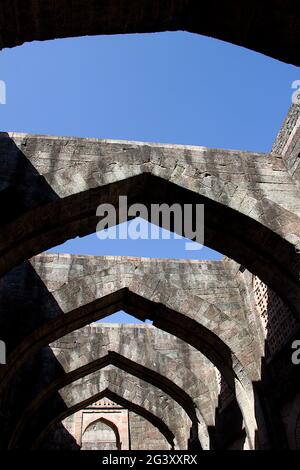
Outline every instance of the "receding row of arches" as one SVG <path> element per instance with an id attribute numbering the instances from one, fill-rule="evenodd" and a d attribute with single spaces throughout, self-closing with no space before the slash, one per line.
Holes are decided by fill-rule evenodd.
<path id="1" fill-rule="evenodd" d="M 23 338 L 8 356 L 8 366 L 2 375 L 1 390 L 3 395 L 18 383 L 19 378 L 26 374 L 27 366 L 40 351 L 47 348 L 49 344 L 59 340 L 63 341 L 76 330 L 82 333 L 85 325 L 120 309 L 143 319 L 153 319 L 153 328 L 158 327 L 191 346 L 219 369 L 229 388 L 235 396 L 241 412 L 248 448 L 256 448 L 267 443 L 267 436 L 260 403 L 252 382 L 259 379 L 258 366 L 247 361 L 250 353 L 257 355 L 255 348 L 247 351 L 247 343 L 253 344 L 253 337 L 247 331 L 240 318 L 233 318 L 199 296 L 187 295 L 178 286 L 182 274 L 175 276 L 174 283 L 162 281 L 166 273 L 161 272 L 162 265 L 157 266 L 161 276 L 155 279 L 155 269 L 150 263 L 149 274 L 144 261 L 132 260 L 135 273 L 141 266 L 145 275 L 130 275 L 130 260 L 124 258 L 119 260 L 119 265 L 116 269 L 116 259 L 106 260 L 107 265 L 100 267 L 103 258 L 92 258 L 94 271 L 88 267 L 89 257 L 69 256 L 67 266 L 65 256 L 45 254 L 16 270 L 13 277 L 21 279 L 30 275 L 34 271 L 36 281 L 35 290 L 39 300 L 38 315 L 41 324 Z M 85 356 L 79 342 L 77 356 L 67 355 L 68 349 L 59 348 L 64 355 L 56 371 L 48 373 L 39 385 L 40 391 L 23 410 L 13 428 L 8 444 L 10 448 L 21 446 L 28 447 L 48 425 L 57 423 L 52 414 L 57 412 L 59 422 L 77 409 L 78 404 L 65 411 L 66 401 L 50 405 L 57 393 L 68 388 L 83 377 L 88 377 L 88 383 L 104 368 L 111 365 L 149 383 L 171 397 L 185 412 L 191 422 L 189 438 L 181 446 L 196 445 L 205 449 L 213 447 L 214 439 L 213 431 L 214 419 L 205 408 L 205 401 L 209 395 L 207 384 L 203 381 L 202 400 L 198 398 L 191 382 L 191 371 L 183 365 L 184 355 L 176 366 L 176 371 L 181 380 L 180 387 L 176 383 L 178 375 L 170 375 L 168 368 L 168 357 L 156 356 L 148 349 L 145 354 L 139 349 L 135 349 L 134 336 L 124 350 L 124 345 L 131 337 L 130 331 L 119 344 L 120 351 L 115 343 L 97 351 L 94 355 Z M 193 264 L 187 263 L 184 267 L 187 276 L 191 265 L 196 281 L 207 274 L 206 263 Z M 60 280 L 52 264 L 55 259 L 58 270 L 66 269 L 70 281 L 65 282 L 64 275 Z M 229 341 L 237 327 L 245 332 L 240 341 L 234 336 L 234 340 Z M 24 315 L 22 311 L 28 294 L 22 285 L 23 302 L 19 314 Z M 173 261 L 173 273 L 180 271 L 180 263 Z M 57 358 L 49 360 L 49 351 L 45 363 L 48 368 Z M 13 303 L 21 292 L 11 291 Z M 87 346 L 94 351 L 90 332 Z M 200 368 L 193 382 L 201 382 Z M 81 269 L 77 271 L 76 263 L 87 270 L 86 276 Z M 38 288 L 43 280 L 44 298 Z M 28 299 L 31 308 L 36 299 L 32 296 Z M 81 400 L 79 406 L 92 401 L 100 390 L 88 402 Z M 72 352 L 76 354 L 76 335 Z M 88 285 L 88 297 L 82 297 Z M 155 367 L 147 367 L 152 359 Z M 53 406 L 58 408 L 55 412 L 49 413 Z M 178 311 L 178 299 L 183 307 Z M 10 285 L 11 272 L 6 279 Z M 256 411 L 261 421 L 258 426 Z M 74 274 L 68 270 L 75 266 Z M 226 329 L 220 330 L 226 321 Z M 218 273 L 222 265 L 218 262 Z M 126 266 L 127 274 L 122 270 Z M 214 326 L 208 324 L 213 320 Z"/>
<path id="2" fill-rule="evenodd" d="M 247 434 L 249 448 L 256 448 L 258 427 L 254 410 L 255 406 L 260 407 L 258 396 L 255 396 L 252 384 L 252 380 L 259 380 L 260 365 L 258 354 L 246 347 L 247 342 L 253 345 L 253 338 L 247 333 L 248 323 L 235 325 L 227 314 L 197 295 L 192 295 L 183 291 L 178 296 L 178 282 L 174 284 L 158 279 L 161 288 L 157 289 L 157 280 L 151 278 L 149 274 L 143 275 L 126 275 L 111 265 L 101 268 L 102 260 L 98 259 L 99 269 L 78 279 L 71 279 L 49 295 L 46 283 L 45 290 L 45 311 L 35 319 L 36 323 L 28 324 L 21 332 L 21 336 L 17 342 L 18 332 L 10 342 L 7 337 L 8 351 L 8 369 L 3 371 L 2 384 L 3 389 L 7 388 L 16 371 L 40 349 L 64 335 L 91 322 L 121 309 L 142 319 L 150 318 L 156 326 L 180 338 L 203 353 L 221 372 L 230 389 L 234 390 L 241 410 Z M 43 284 L 43 271 L 47 262 L 45 258 L 38 269 L 38 260 L 29 266 L 29 272 L 34 267 L 31 277 L 39 278 L 35 285 Z M 234 341 L 230 341 L 231 334 L 237 326 L 245 333 L 234 337 Z M 218 320 L 216 327 L 211 328 L 211 317 Z M 65 202 L 60 200 L 55 203 L 57 208 Z M 86 199 L 85 193 L 78 193 L 78 197 Z M 209 447 L 207 433 L 204 447 Z M 46 211 L 50 207 L 42 205 L 40 209 Z M 3 324 L 4 330 L 8 327 L 8 334 L 11 326 Z M 30 276 L 26 270 L 20 275 Z M 246 364 L 250 357 L 253 365 Z M 221 328 L 227 322 L 226 330 Z M 15 272 L 20 272 L 20 268 L 15 268 Z M 37 297 L 41 303 L 39 291 Z M 263 434 L 266 430 L 262 424 Z M 84 200 L 80 203 L 84 208 Z M 257 222 L 253 224 L 257 230 Z M 49 310 L 49 302 L 53 304 Z M 38 237 L 42 236 L 37 231 Z M 266 440 L 265 435 L 262 440 Z"/>
<path id="3" fill-rule="evenodd" d="M 105 397 L 138 414 L 154 425 L 164 437 L 171 448 L 209 449 L 239 445 L 243 448 L 260 449 L 287 445 L 278 405 L 283 406 L 280 387 L 270 398 L 270 390 L 283 363 L 289 364 L 287 386 L 291 396 L 300 388 L 293 369 L 287 358 L 289 342 L 299 333 L 300 292 L 299 277 L 299 253 L 300 213 L 299 190 L 293 175 L 281 155 L 127 142 L 55 138 L 1 133 L 0 139 L 1 221 L 0 246 L 0 280 L 1 334 L 6 346 L 7 364 L 0 366 L 1 421 L 0 444 L 3 449 L 43 447 L 53 429 L 67 418 Z M 205 244 L 232 259 L 213 265 L 174 265 L 170 272 L 171 262 L 151 267 L 143 260 L 61 257 L 48 254 L 36 255 L 69 239 L 93 233 L 97 226 L 97 207 L 102 203 L 111 203 L 118 211 L 118 198 L 126 195 L 130 204 L 142 203 L 148 208 L 153 204 L 205 204 Z M 84 340 L 88 325 L 121 309 L 142 320 L 152 319 L 153 327 L 176 339 L 177 360 L 159 351 L 144 337 L 144 350 L 137 348 L 139 335 L 135 329 L 108 342 L 91 348 L 91 339 Z M 253 276 L 269 287 L 288 310 L 291 327 L 278 355 L 264 361 L 265 336 L 254 301 Z M 108 10 L 102 17 L 111 19 L 108 32 L 100 21 L 85 32 L 75 23 L 83 4 L 78 2 L 73 14 L 74 24 L 64 32 L 57 28 L 57 11 L 49 11 L 55 30 L 46 28 L 43 34 L 24 28 L 23 21 L 16 21 L 18 28 L 4 29 L 0 46 L 10 46 L 36 38 L 43 39 L 70 35 L 124 32 Z M 151 9 L 144 1 L 143 7 L 136 5 L 143 13 L 143 26 L 136 24 L 130 15 L 125 31 L 177 29 L 181 27 L 210 34 L 193 23 L 191 13 L 178 22 L 178 15 L 187 2 L 170 3 L 174 18 L 165 16 L 162 8 Z M 252 39 L 229 34 L 231 30 L 226 16 L 215 35 L 289 61 L 297 62 L 290 46 L 295 33 L 283 27 L 286 53 Z M 96 432 L 104 432 L 110 445 L 121 447 L 120 431 L 111 421 L 101 418 L 93 421 L 82 430 L 81 445 L 90 446 L 90 426 L 94 422 Z M 237 431 L 230 445 L 220 441 L 216 416 L 221 422 L 220 429 L 223 434 L 235 427 Z M 222 388 L 231 396 L 230 404 L 216 414 Z M 32 3 L 37 25 L 43 24 L 43 7 L 38 14 Z M 216 290 L 212 296 L 206 283 L 208 273 Z M 279 15 L 287 24 L 293 11 L 285 8 L 286 15 Z M 105 337 L 105 327 L 99 327 L 98 338 Z M 120 22 L 128 10 L 120 7 Z M 219 390 L 211 385 L 217 383 L 218 373 L 221 378 Z M 152 20 L 147 24 L 145 13 L 150 11 Z M 278 311 L 275 307 L 273 320 L 278 321 Z M 273 177 L 271 189 L 266 174 Z M 94 2 L 90 2 L 90 12 L 96 9 Z M 70 338 L 75 339 L 75 346 L 71 347 Z M 192 12 L 195 2 L 188 2 Z M 176 225 L 167 227 L 176 232 Z"/>

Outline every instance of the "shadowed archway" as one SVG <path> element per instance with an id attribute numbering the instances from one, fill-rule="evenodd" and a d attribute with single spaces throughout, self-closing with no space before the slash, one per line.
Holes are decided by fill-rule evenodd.
<path id="1" fill-rule="evenodd" d="M 177 409 L 181 411 L 191 424 L 191 436 L 190 445 L 199 447 L 196 411 L 192 399 L 181 389 L 173 383 L 161 376 L 156 371 L 145 368 L 121 356 L 114 353 L 109 353 L 106 357 L 102 359 L 85 371 L 76 371 L 76 375 L 71 373 L 64 381 L 60 381 L 60 384 L 53 384 L 51 388 L 52 395 L 48 390 L 45 397 L 40 397 L 40 403 L 35 405 L 34 413 L 32 414 L 22 435 L 22 426 L 17 428 L 8 448 L 28 448 L 35 439 L 54 419 L 60 421 L 65 418 L 65 413 L 73 410 L 74 402 L 76 403 L 79 399 L 81 403 L 85 398 L 95 394 L 102 385 L 103 379 L 105 385 L 107 382 L 107 373 L 109 386 L 116 380 L 112 374 L 115 369 L 117 380 L 131 376 L 140 380 L 142 385 L 138 386 L 142 395 L 136 394 L 136 389 L 132 386 L 125 386 L 127 393 L 131 390 L 134 396 L 147 400 L 147 395 L 143 398 L 143 390 L 147 391 L 149 387 L 164 396 L 176 404 Z M 171 411 L 166 409 L 164 405 L 160 411 L 160 406 L 164 404 L 159 398 L 153 409 L 165 413 L 166 418 Z M 59 391 L 60 400 L 55 400 L 57 391 Z M 61 416 L 62 412 L 64 415 L 63 419 Z M 168 419 L 173 419 L 170 415 Z"/>
<path id="2" fill-rule="evenodd" d="M 85 427 L 82 434 L 82 444 L 81 448 L 84 450 L 90 450 L 89 445 L 91 444 L 88 440 L 87 435 L 92 427 L 99 425 L 103 425 L 103 426 L 111 431 L 113 438 L 109 444 L 113 445 L 113 447 L 108 447 L 109 450 L 121 450 L 121 444 L 119 431 L 117 425 L 110 420 L 103 417 L 99 418 L 96 418 Z M 100 441 L 95 443 L 97 445 L 101 444 L 102 440 L 98 440 Z M 103 449 L 90 449 L 93 450 L 105 450 Z"/>
<path id="3" fill-rule="evenodd" d="M 64 315 L 60 315 L 49 322 L 45 326 L 38 329 L 23 343 L 25 348 L 20 348 L 15 355 L 15 359 L 9 363 L 6 379 L 14 372 L 17 365 L 36 350 L 73 330 L 116 311 L 123 309 L 142 319 L 149 318 L 154 319 L 154 325 L 179 337 L 199 350 L 211 360 L 222 372 L 227 379 L 229 386 L 235 391 L 237 386 L 237 396 L 250 437 L 250 442 L 254 437 L 256 426 L 251 403 L 252 391 L 252 385 L 241 365 L 231 350 L 218 335 L 217 331 L 213 332 L 208 329 L 209 324 L 204 321 L 206 316 L 209 322 L 217 317 L 219 311 L 219 319 L 222 325 L 223 314 L 215 307 L 197 297 L 178 292 L 178 288 L 169 283 L 167 292 L 162 283 L 161 289 L 157 290 L 157 282 L 149 279 L 136 277 L 128 284 L 124 275 L 121 280 L 128 286 L 120 289 L 119 281 L 115 286 L 109 286 L 114 291 L 109 295 L 107 288 L 95 290 L 100 298 L 78 308 L 78 304 L 87 302 L 87 297 L 82 301 L 81 292 L 92 294 L 91 285 L 87 291 L 85 281 L 81 288 L 78 279 L 74 284 L 64 285 L 60 295 L 55 296 L 56 300 L 64 311 Z M 175 304 L 177 309 L 179 297 L 182 313 L 180 314 L 174 310 Z M 104 280 L 103 273 L 98 273 L 102 284 Z M 245 353 L 245 341 L 240 341 Z M 109 280 L 112 274 L 106 270 Z M 90 278 L 97 282 L 95 274 Z M 75 291 L 79 293 L 79 297 L 74 296 Z M 107 295 L 102 297 L 104 290 Z M 68 288 L 71 295 L 67 294 Z M 141 295 L 135 294 L 139 291 Z"/>
<path id="4" fill-rule="evenodd" d="M 1 33 L 0 48 L 16 46 L 28 41 L 101 34 L 116 34 L 169 31 L 182 30 L 213 37 L 252 49 L 283 61 L 299 65 L 299 54 L 300 42 L 299 35 L 300 25 L 299 14 L 296 3 L 291 0 L 273 2 L 271 6 L 266 2 L 255 0 L 248 3 L 235 0 L 227 0 L 223 2 L 208 2 L 199 4 L 198 0 L 131 0 L 129 9 L 126 0 L 99 1 L 95 0 L 73 0 L 71 4 L 66 0 L 54 3 L 48 0 L 26 0 L 15 2 L 14 7 L 9 0 L 4 0 L 1 5 L 0 14 L 0 25 Z"/>
<path id="5" fill-rule="evenodd" d="M 174 449 L 174 441 L 175 437 L 173 432 L 171 430 L 160 417 L 154 414 L 148 409 L 122 397 L 109 389 L 105 389 L 105 390 L 87 400 L 74 408 L 74 412 L 78 411 L 80 405 L 82 407 L 91 405 L 95 401 L 100 400 L 103 398 L 107 398 L 111 400 L 117 404 L 137 414 L 145 419 L 150 422 L 153 426 L 157 428 L 164 437 L 169 444 L 170 445 L 170 449 Z M 59 421 L 56 418 L 42 433 L 39 438 L 36 444 L 38 448 L 42 445 L 52 427 L 56 425 Z M 67 414 L 62 420 L 66 418 L 71 415 Z"/>
<path id="6" fill-rule="evenodd" d="M 300 207 L 298 191 L 281 158 L 275 155 L 195 147 L 87 139 L 75 139 L 3 134 L 0 139 L 0 152 L 2 164 L 9 167 L 9 177 L 4 180 L 5 188 L 0 196 L 4 206 L 0 236 L 0 275 L 4 273 L 25 259 L 77 236 L 84 236 L 95 232 L 99 218 L 95 215 L 99 204 L 110 203 L 118 210 L 119 196 L 128 196 L 128 204 L 143 203 L 151 214 L 151 204 L 192 204 L 205 204 L 205 245 L 235 260 L 256 275 L 288 304 L 295 315 L 300 315 L 299 255 L 296 249 L 300 241 Z M 9 212 L 5 211 L 7 197 L 12 201 Z M 88 164 L 82 162 L 85 152 L 90 156 Z M 272 170 L 272 185 L 271 190 L 268 178 Z M 60 159 L 65 162 L 61 169 L 59 163 Z M 170 231 L 176 229 L 171 222 Z"/>

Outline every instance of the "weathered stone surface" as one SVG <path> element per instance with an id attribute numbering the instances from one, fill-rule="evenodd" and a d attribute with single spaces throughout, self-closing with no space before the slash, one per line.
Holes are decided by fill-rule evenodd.
<path id="1" fill-rule="evenodd" d="M 152 203 L 203 203 L 205 211 L 205 244 L 234 259 L 260 278 L 288 303 L 293 310 L 298 312 L 300 303 L 299 262 L 296 250 L 300 240 L 300 201 L 298 187 L 286 167 L 282 156 L 196 147 L 88 139 L 45 137 L 15 134 L 3 134 L 0 139 L 0 200 L 4 206 L 0 239 L 0 274 L 4 272 L 25 259 L 78 235 L 82 236 L 95 231 L 99 218 L 95 216 L 98 204 L 108 202 L 117 206 L 119 195 L 128 196 L 128 205 L 138 201 L 148 206 Z M 5 211 L 5 200 L 10 197 L 9 212 Z"/>
<path id="2" fill-rule="evenodd" d="M 299 276 L 300 230 L 299 166 L 299 105 L 293 105 L 269 154 L 185 146 L 2 133 L 0 137 L 0 203 L 2 211 L 0 239 L 0 330 L 7 347 L 8 364 L 0 367 L 0 448 L 35 448 L 65 436 L 65 444 L 71 447 L 75 444 L 62 430 L 60 422 L 101 397 L 112 395 L 157 426 L 171 444 L 174 436 L 178 448 L 199 448 L 199 438 L 203 448 L 283 448 L 300 446 L 299 375 L 291 358 L 292 341 L 299 339 L 300 291 Z M 96 209 L 100 203 L 108 202 L 117 207 L 119 195 L 128 195 L 128 204 L 141 201 L 149 208 L 152 203 L 203 203 L 205 207 L 205 244 L 234 259 L 213 263 L 104 258 L 43 254 L 26 262 L 31 257 L 70 238 L 94 232 L 97 224 Z M 89 21 L 80 21 L 83 4 L 80 0 L 72 2 L 72 16 L 65 2 L 28 2 L 0 6 L 0 46 L 12 46 L 28 40 L 88 34 L 159 30 L 184 28 L 209 34 L 214 3 L 203 7 L 201 22 L 195 13 L 196 1 L 169 2 L 169 9 L 155 2 L 134 3 L 132 11 L 116 0 L 98 13 L 95 2 L 89 1 Z M 214 20 L 216 37 L 231 40 L 286 60 L 299 61 L 299 17 L 289 3 L 282 9 L 280 1 L 267 17 L 261 4 L 241 9 L 235 2 L 228 1 L 222 15 Z M 152 318 L 155 327 L 84 327 L 89 323 L 121 309 L 143 319 Z M 252 17 L 247 27 L 242 23 L 242 43 L 239 29 L 232 30 L 232 11 L 239 19 Z M 269 41 L 281 25 L 286 25 L 279 46 Z M 269 33 L 267 42 L 261 41 L 261 32 L 266 29 Z M 118 5 L 120 14 L 112 14 Z"/>
<path id="3" fill-rule="evenodd" d="M 252 379 L 260 376 L 255 357 L 259 358 L 258 348 L 250 332 L 245 312 L 248 307 L 246 299 L 240 293 L 235 271 L 231 269 L 232 262 L 219 262 L 151 261 L 126 258 L 92 257 L 65 255 L 44 254 L 33 259 L 30 266 L 25 265 L 21 270 L 15 270 L 17 278 L 34 267 L 35 282 L 31 279 L 32 286 L 37 295 L 39 312 L 38 323 L 27 324 L 27 335 L 20 329 L 20 345 L 8 357 L 8 364 L 14 367 L 22 362 L 39 347 L 45 346 L 50 342 L 79 327 L 122 308 L 143 318 L 151 318 L 157 326 L 172 322 L 178 328 L 175 311 L 185 318 L 187 329 L 189 319 L 201 327 L 204 340 L 200 348 L 227 376 L 232 366 L 241 377 L 239 361 Z M 24 299 L 15 313 L 19 318 L 26 314 L 21 312 L 26 306 L 27 293 L 21 283 L 13 283 L 8 294 L 15 305 L 16 295 Z M 45 298 L 42 305 L 39 284 L 43 286 Z M 162 310 L 162 303 L 168 309 L 173 310 L 169 320 L 167 311 Z M 103 299 L 108 304 L 104 309 L 100 305 Z M 3 284 L 3 303 L 5 298 L 6 284 Z M 33 298 L 31 294 L 29 308 L 32 309 Z M 143 303 L 143 299 L 150 302 L 149 306 Z M 109 296 L 114 296 L 108 303 Z M 9 298 L 4 306 L 7 308 Z M 17 341 L 15 332 L 13 340 Z M 216 352 L 219 347 L 219 357 Z M 190 341 L 187 336 L 183 339 Z M 193 346 L 198 347 L 196 342 Z"/>
<path id="4" fill-rule="evenodd" d="M 145 409 L 123 399 L 107 390 L 107 395 L 101 399 L 69 416 L 58 425 L 52 427 L 47 434 L 47 438 L 42 441 L 41 445 L 42 449 L 51 450 L 70 450 L 70 438 L 66 440 L 66 435 L 74 439 L 72 449 L 97 450 L 139 450 L 143 449 L 147 450 L 167 450 L 174 448 L 174 436 L 161 420 L 147 412 L 145 414 Z"/>
<path id="5" fill-rule="evenodd" d="M 230 387 L 234 390 L 234 378 L 239 377 L 241 388 L 235 392 L 248 430 L 256 427 L 253 409 L 251 413 L 252 391 L 251 380 L 259 380 L 261 350 L 253 331 L 254 326 L 248 323 L 247 311 L 252 309 L 241 288 L 240 272 L 236 263 L 228 260 L 217 262 L 192 262 L 172 260 L 152 260 L 121 257 L 97 257 L 48 254 L 38 256 L 5 277 L 2 287 L 2 309 L 15 308 L 13 324 L 20 324 L 19 332 L 14 327 L 14 336 L 10 340 L 8 331 L 8 342 L 19 344 L 15 349 L 11 346 L 6 374 L 2 379 L 2 390 L 7 389 L 8 379 L 12 380 L 11 389 L 25 372 L 21 369 L 14 380 L 13 375 L 24 362 L 25 370 L 34 352 L 50 343 L 92 321 L 122 308 L 142 318 L 154 318 L 154 325 L 176 335 L 208 356 L 223 373 Z M 183 352 L 173 364 L 168 355 L 164 358 L 156 349 L 156 340 L 164 349 L 171 336 L 150 327 L 143 334 L 143 329 L 135 328 L 134 338 L 130 342 L 130 333 L 126 334 L 126 328 L 115 329 L 111 326 L 111 330 L 101 330 L 101 341 L 95 336 L 96 344 L 92 346 L 92 332 L 87 328 L 64 337 L 54 345 L 57 358 L 50 351 L 44 354 L 42 370 L 48 371 L 45 376 L 39 375 L 39 383 L 35 385 L 35 398 L 29 398 L 30 406 L 24 417 L 28 420 L 39 402 L 37 390 L 43 390 L 44 394 L 57 391 L 66 378 L 67 373 L 73 381 L 81 366 L 81 374 L 87 374 L 90 367 L 100 367 L 97 362 L 106 352 L 113 351 L 126 355 L 127 359 L 160 371 L 161 375 L 185 389 L 199 407 L 199 416 L 206 425 L 213 425 L 217 394 L 216 382 L 213 370 L 197 351 L 191 352 L 191 347 L 176 339 L 172 340 L 175 350 Z M 17 400 L 19 407 L 28 408 L 24 395 Z M 112 295 L 114 296 L 106 306 L 98 303 Z M 30 297 L 23 281 L 30 278 Z M 138 344 L 146 346 L 146 354 L 141 353 Z M 22 414 L 21 408 L 15 410 L 18 420 Z M 27 319 L 25 329 L 20 321 L 22 317 Z M 31 325 L 26 317 L 30 311 Z M 191 365 L 185 370 L 185 362 Z M 34 311 L 34 304 L 39 311 Z"/>
<path id="6" fill-rule="evenodd" d="M 76 377 L 85 376 L 93 369 L 101 367 L 101 359 L 109 356 L 112 352 L 160 374 L 163 381 L 168 380 L 178 386 L 192 398 L 189 406 L 191 417 L 196 418 L 193 407 L 193 402 L 198 411 L 197 416 L 201 421 L 201 429 L 205 434 L 202 441 L 202 446 L 206 446 L 204 440 L 208 440 L 207 426 L 214 426 L 215 414 L 218 395 L 218 386 L 215 370 L 211 363 L 200 353 L 178 339 L 149 325 L 116 325 L 94 324 L 90 327 L 86 327 L 64 337 L 50 346 L 56 358 L 63 368 L 64 372 L 55 376 L 49 376 L 49 386 L 44 382 L 40 396 L 37 395 L 29 407 L 19 418 L 22 428 L 26 428 L 26 423 L 32 419 L 32 414 L 40 415 L 38 408 L 67 382 L 74 381 Z"/>
<path id="7" fill-rule="evenodd" d="M 277 154 L 280 153 L 283 157 L 283 159 L 290 173 L 295 180 L 298 186 L 300 185 L 300 143 L 300 104 L 295 104 L 291 106 L 277 138 L 273 146 L 272 151 Z"/>
<path id="8" fill-rule="evenodd" d="M 107 389 L 112 392 L 142 407 L 161 419 L 175 435 L 175 445 L 183 449 L 187 447 L 187 438 L 191 424 L 190 420 L 179 405 L 167 395 L 160 391 L 154 386 L 142 380 L 131 376 L 127 373 L 114 367 L 108 367 L 100 373 L 94 373 L 83 378 L 62 389 L 59 394 L 64 398 L 65 409 L 60 411 L 60 415 L 53 420 L 43 432 L 34 446 L 37 446 L 50 427 L 74 412 L 77 408 L 79 409 L 93 402 L 104 390 L 104 397 Z"/>
<path id="9" fill-rule="evenodd" d="M 166 440 L 162 441 L 162 434 L 160 433 L 158 434 L 156 429 L 152 425 L 152 427 L 149 426 L 149 422 L 140 416 L 134 413 L 130 412 L 129 415 L 130 424 L 131 446 L 132 450 L 152 450 L 163 449 L 167 450 L 168 448 Z"/>

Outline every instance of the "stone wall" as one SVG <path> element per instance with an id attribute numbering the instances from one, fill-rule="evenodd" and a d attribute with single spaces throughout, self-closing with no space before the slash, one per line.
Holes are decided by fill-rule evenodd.
<path id="1" fill-rule="evenodd" d="M 290 173 L 297 183 L 299 188 L 300 182 L 300 104 L 293 104 L 288 113 L 272 149 L 272 152 L 282 155 L 287 168 Z"/>
<path id="2" fill-rule="evenodd" d="M 169 450 L 169 445 L 165 439 L 154 426 L 143 418 L 135 414 L 136 413 L 129 412 L 130 431 L 131 447 L 132 450 Z"/>
<path id="3" fill-rule="evenodd" d="M 222 356 L 221 374 L 217 374 L 214 366 L 197 347 L 190 343 L 195 327 L 186 338 L 187 342 L 175 336 L 170 332 L 157 329 L 165 314 L 159 301 L 170 307 L 177 297 L 171 317 L 176 315 L 175 310 L 183 310 L 187 320 L 192 317 L 205 327 L 200 336 L 206 343 L 212 333 L 224 342 L 220 354 L 229 346 L 240 361 L 233 364 L 247 392 L 251 398 L 251 380 L 258 381 L 262 379 L 264 384 L 259 399 L 271 403 L 273 399 L 268 392 L 271 383 L 262 366 L 269 337 L 262 319 L 268 318 L 269 323 L 278 319 L 280 309 L 289 315 L 282 321 L 287 321 L 292 335 L 297 332 L 297 324 L 292 314 L 277 296 L 272 292 L 273 305 L 271 309 L 266 289 L 262 288 L 259 300 L 257 288 L 264 285 L 236 263 L 227 259 L 217 262 L 207 262 L 65 255 L 48 254 L 41 255 L 15 269 L 2 281 L 1 290 L 2 309 L 11 312 L 11 328 L 5 317 L 2 331 L 7 332 L 8 356 L 8 369 L 2 380 L 12 380 L 10 389 L 5 386 L 6 398 L 2 403 L 12 430 L 7 429 L 4 420 L 2 428 L 11 439 L 11 445 L 28 446 L 31 426 L 34 439 L 57 416 L 63 418 L 66 404 L 70 411 L 85 399 L 93 398 L 93 394 L 84 395 L 79 391 L 82 384 L 94 384 L 94 395 L 109 387 L 109 382 L 104 386 L 98 371 L 109 365 L 123 368 L 128 372 L 141 373 L 135 364 L 145 368 L 139 378 L 154 380 L 153 385 L 163 387 L 184 409 L 194 423 L 199 420 L 198 432 L 202 445 L 211 447 L 215 434 L 218 447 L 231 446 L 240 439 L 244 441 L 252 419 L 247 400 L 232 385 L 225 366 L 226 356 Z M 89 321 L 111 313 L 121 307 L 143 319 L 154 317 L 154 325 L 118 325 L 93 323 L 89 326 L 81 326 Z M 129 299 L 120 297 L 112 310 L 106 306 L 101 316 L 101 304 L 93 304 L 125 288 L 140 295 Z M 71 329 L 65 321 L 84 308 L 81 323 L 76 320 Z M 256 404 L 256 419 L 265 422 L 264 414 Z M 275 367 L 278 355 L 268 358 L 267 367 Z M 154 300 L 146 310 L 143 301 L 149 296 Z M 285 341 L 276 344 L 277 352 L 285 349 Z M 168 425 L 176 436 L 179 432 L 170 421 Z M 189 439 L 180 432 L 179 441 L 186 443 Z M 267 414 L 272 421 L 274 403 Z M 271 390 L 280 395 L 279 383 Z M 257 306 L 262 299 L 264 307 L 263 313 Z M 31 386 L 27 379 L 27 372 L 31 370 Z M 58 389 L 63 400 L 60 404 L 57 395 Z M 214 338 L 214 348 L 218 347 L 218 340 Z M 235 424 L 229 426 L 228 415 Z M 145 397 L 137 405 L 145 405 Z M 159 418 L 166 422 L 166 415 Z M 222 436 L 226 436 L 226 441 L 222 442 Z M 235 356 L 228 356 L 228 362 Z M 251 346 L 251 354 L 246 348 Z M 31 290 L 26 289 L 30 282 Z"/>
<path id="4" fill-rule="evenodd" d="M 298 257 L 295 249 L 299 243 L 300 224 L 299 217 L 300 211 L 299 190 L 281 155 L 187 146 L 61 137 L 37 136 L 13 133 L 9 134 L 2 133 L 0 137 L 1 168 L 0 173 L 0 202 L 9 198 L 11 202 L 8 212 L 3 211 L 1 222 L 0 243 L 0 272 L 4 273 L 22 261 L 49 248 L 76 236 L 83 236 L 95 231 L 99 221 L 96 211 L 100 203 L 110 203 L 117 207 L 120 195 L 128 197 L 128 205 L 137 202 L 145 205 L 167 203 L 205 204 L 205 244 L 232 258 L 253 272 L 295 310 L 299 310 L 300 290 L 298 283 Z M 20 171 L 24 173 L 20 185 Z"/>

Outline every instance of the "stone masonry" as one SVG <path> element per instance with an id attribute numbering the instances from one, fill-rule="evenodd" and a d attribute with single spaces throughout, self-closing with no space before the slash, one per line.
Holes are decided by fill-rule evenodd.
<path id="1" fill-rule="evenodd" d="M 300 449 L 300 158 L 300 105 L 292 104 L 274 144 L 268 153 L 155 143 L 48 136 L 0 132 L 0 450 L 17 449 L 77 450 L 81 449 L 168 450 Z M 184 30 L 221 39 L 296 65 L 300 64 L 300 18 L 295 2 L 278 0 L 272 8 L 257 0 L 250 3 L 235 1 L 201 3 L 191 0 L 132 0 L 130 8 L 125 0 L 99 1 L 3 0 L 0 7 L 0 48 L 13 47 L 29 41 L 88 35 Z M 148 212 L 142 216 L 150 221 L 152 204 L 203 204 L 205 209 L 205 244 L 225 255 L 221 261 L 195 261 L 58 254 L 48 253 L 48 249 L 78 236 L 83 237 L 95 232 L 98 223 L 97 208 L 102 203 L 112 204 L 120 217 L 119 196 L 127 196 L 127 204 L 143 203 Z M 103 323 L 103 319 L 121 310 L 147 323 L 122 325 Z M 157 224 L 183 235 L 177 225 L 157 220 Z M 121 221 L 116 219 L 112 225 L 129 220 L 127 215 Z"/>

